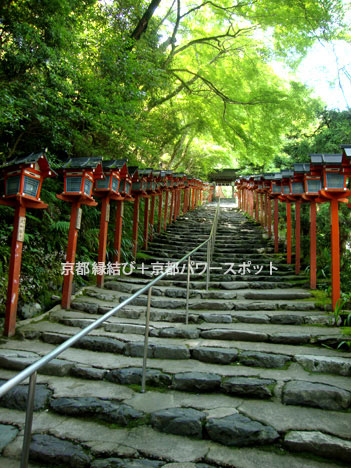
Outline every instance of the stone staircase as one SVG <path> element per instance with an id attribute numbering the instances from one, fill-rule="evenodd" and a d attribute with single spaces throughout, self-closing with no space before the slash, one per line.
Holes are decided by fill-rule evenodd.
<path id="1" fill-rule="evenodd" d="M 44 368 L 38 379 L 30 458 L 32 467 L 48 467 L 137 468 L 141 467 L 194 468 L 227 467 L 241 468 L 288 467 L 321 468 L 351 465 L 351 354 L 334 349 L 346 338 L 332 323 L 331 315 L 306 287 L 308 281 L 304 275 L 295 276 L 292 267 L 284 263 L 284 257 L 273 253 L 272 245 L 260 227 L 229 206 L 221 209 L 208 292 L 205 286 L 206 247 L 192 256 L 189 324 L 185 326 L 186 288 L 186 266 L 180 265 L 153 288 L 148 356 L 147 392 L 140 393 L 146 301 L 146 295 L 141 296 Z M 16 337 L 0 343 L 0 378 L 5 381 L 139 289 L 166 266 L 178 259 L 208 237 L 216 207 L 210 205 L 187 214 L 154 239 L 141 264 L 135 265 L 134 273 L 106 278 L 105 288 L 88 287 L 75 297 L 69 312 L 56 307 L 42 318 L 21 323 Z M 26 385 L 20 385 L 0 400 L 0 467 L 18 467 L 22 444 Z"/>

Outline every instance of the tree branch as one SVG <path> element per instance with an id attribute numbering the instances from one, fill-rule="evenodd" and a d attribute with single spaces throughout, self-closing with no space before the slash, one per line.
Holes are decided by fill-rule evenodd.
<path id="1" fill-rule="evenodd" d="M 157 26 L 156 29 L 157 32 L 158 30 L 164 22 L 168 17 L 172 11 L 173 9 L 174 4 L 176 0 L 173 0 L 172 4 L 165 15 Z M 163 45 L 162 43 L 161 46 Z"/>
<path id="2" fill-rule="evenodd" d="M 224 11 L 234 12 L 235 9 L 240 8 L 249 4 L 248 2 L 237 3 L 237 4 L 230 7 L 224 7 L 215 3 L 211 1 L 206 1 L 201 4 L 189 10 L 181 16 L 181 19 L 198 10 L 202 8 L 207 5 L 209 5 L 213 6 L 213 7 L 221 10 Z M 251 5 L 254 2 L 250 2 Z"/>
<path id="3" fill-rule="evenodd" d="M 168 45 L 171 45 L 171 51 L 165 61 L 164 66 L 165 67 L 167 66 L 171 59 L 174 55 L 175 48 L 176 48 L 175 44 L 176 40 L 176 35 L 178 31 L 180 22 L 180 0 L 177 0 L 177 16 L 174 28 L 173 29 L 172 35 L 168 40 Z"/>
<path id="4" fill-rule="evenodd" d="M 167 63 L 176 55 L 182 52 L 188 48 L 196 44 L 205 44 L 209 45 L 208 43 L 212 41 L 218 42 L 218 49 L 221 43 L 220 39 L 227 39 L 229 38 L 234 39 L 238 37 L 241 33 L 247 33 L 256 29 L 258 27 L 255 25 L 250 27 L 239 29 L 234 33 L 230 34 L 231 26 L 226 33 L 219 35 L 206 37 L 195 39 L 173 51 L 170 54 L 166 61 Z"/>
<path id="5" fill-rule="evenodd" d="M 168 70 L 173 73 L 177 72 L 181 72 L 188 73 L 201 80 L 208 88 L 225 102 L 230 104 L 241 105 L 255 105 L 264 104 L 268 102 L 264 100 L 254 100 L 245 102 L 241 101 L 237 101 L 233 99 L 226 95 L 215 86 L 211 81 L 197 73 L 191 71 L 186 69 L 177 69 L 173 70 Z"/>
<path id="6" fill-rule="evenodd" d="M 154 13 L 156 9 L 159 5 L 161 1 L 162 0 L 152 0 L 150 4 L 145 12 L 134 30 L 131 35 L 131 39 L 139 40 L 141 36 L 146 30 L 148 26 L 148 24 Z"/>

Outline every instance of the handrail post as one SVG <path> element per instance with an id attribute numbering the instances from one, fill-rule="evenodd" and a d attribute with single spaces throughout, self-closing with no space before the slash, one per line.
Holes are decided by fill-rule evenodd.
<path id="1" fill-rule="evenodd" d="M 207 292 L 209 288 L 210 272 L 211 254 L 212 243 L 212 239 L 210 239 L 207 244 L 207 262 L 206 281 L 206 290 Z"/>
<path id="2" fill-rule="evenodd" d="M 145 326 L 144 347 L 144 351 L 143 362 L 142 375 L 141 392 L 144 393 L 145 391 L 146 373 L 148 346 L 149 329 L 150 317 L 151 301 L 152 291 L 152 287 L 150 287 L 148 291 L 147 303 L 146 318 Z"/>
<path id="3" fill-rule="evenodd" d="M 35 390 L 37 373 L 36 370 L 30 377 L 27 399 L 26 412 L 24 432 L 24 436 L 22 449 L 21 460 L 20 468 L 27 468 L 28 466 L 29 451 L 30 447 L 33 415 Z"/>
<path id="4" fill-rule="evenodd" d="M 189 306 L 190 285 L 190 272 L 191 258 L 189 255 L 187 265 L 187 281 L 186 300 L 186 317 L 185 322 L 187 326 L 188 324 Z"/>

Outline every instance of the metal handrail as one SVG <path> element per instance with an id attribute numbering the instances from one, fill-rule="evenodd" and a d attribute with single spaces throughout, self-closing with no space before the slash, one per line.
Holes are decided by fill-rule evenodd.
<path id="1" fill-rule="evenodd" d="M 37 371 L 64 351 L 72 346 L 80 339 L 85 336 L 125 306 L 132 302 L 136 298 L 148 291 L 147 310 L 146 317 L 145 332 L 144 353 L 142 383 L 142 392 L 145 392 L 145 380 L 147 356 L 147 349 L 149 330 L 151 295 L 152 287 L 169 273 L 176 266 L 188 259 L 187 290 L 187 304 L 186 323 L 188 323 L 188 308 L 190 273 L 190 257 L 202 247 L 207 244 L 208 245 L 207 254 L 208 255 L 210 245 L 215 235 L 215 230 L 218 223 L 218 215 L 220 207 L 220 198 L 217 205 L 210 236 L 191 251 L 170 266 L 162 273 L 128 298 L 72 337 L 68 339 L 49 353 L 23 370 L 0 387 L 0 398 L 17 385 L 29 377 L 30 379 L 28 393 L 25 424 L 23 445 L 20 468 L 28 468 L 29 449 L 31 434 L 31 430 L 33 415 L 35 388 Z M 208 272 L 211 264 L 207 264 Z M 208 290 L 208 276 L 206 281 Z M 211 256 L 206 258 L 210 260 Z"/>

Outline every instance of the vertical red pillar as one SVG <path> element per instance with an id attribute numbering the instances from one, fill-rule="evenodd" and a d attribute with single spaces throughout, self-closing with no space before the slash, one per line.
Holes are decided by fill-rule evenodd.
<path id="1" fill-rule="evenodd" d="M 107 241 L 108 227 L 110 212 L 110 198 L 108 194 L 107 196 L 103 197 L 101 201 L 101 210 L 100 223 L 99 240 L 98 263 L 105 263 L 106 257 L 106 249 Z M 104 274 L 97 274 L 97 286 L 103 289 L 104 281 Z"/>
<path id="2" fill-rule="evenodd" d="M 300 215 L 301 201 L 297 200 L 295 206 L 296 213 L 295 220 L 295 273 L 298 274 L 300 273 L 300 223 L 301 225 L 300 219 Z"/>
<path id="3" fill-rule="evenodd" d="M 164 212 L 164 219 L 163 217 L 164 223 L 164 230 L 166 230 L 167 226 L 167 216 L 168 204 L 169 192 L 167 189 L 165 195 Z"/>
<path id="4" fill-rule="evenodd" d="M 190 189 L 186 188 L 184 189 L 183 206 L 183 213 L 184 215 L 187 211 L 187 206 L 188 194 L 188 190 Z"/>
<path id="5" fill-rule="evenodd" d="M 11 249 L 11 254 L 8 278 L 8 288 L 5 319 L 4 330 L 4 335 L 9 337 L 13 336 L 15 332 L 17 309 L 19 286 L 20 279 L 21 261 L 24 236 L 26 207 L 19 205 L 17 205 L 15 209 L 15 213 Z"/>
<path id="6" fill-rule="evenodd" d="M 138 239 L 138 231 L 139 213 L 140 197 L 139 195 L 135 195 L 133 216 L 133 220 L 132 241 L 132 254 L 134 259 L 136 258 Z"/>
<path id="7" fill-rule="evenodd" d="M 145 198 L 144 213 L 144 222 L 143 241 L 143 249 L 146 250 L 148 249 L 148 242 L 149 222 L 149 200 L 147 197 L 143 197 Z"/>
<path id="8" fill-rule="evenodd" d="M 279 252 L 279 243 L 278 230 L 279 218 L 278 199 L 276 196 L 274 199 L 274 252 L 277 253 Z"/>
<path id="9" fill-rule="evenodd" d="M 255 191 L 255 213 L 256 221 L 259 222 L 259 199 L 258 201 L 259 196 L 257 191 Z"/>
<path id="10" fill-rule="evenodd" d="M 155 200 L 156 196 L 155 195 L 151 195 L 151 200 L 150 217 L 150 231 L 149 238 L 151 242 L 153 238 L 153 228 L 154 222 L 155 204 Z"/>
<path id="11" fill-rule="evenodd" d="M 192 198 L 191 209 L 193 210 L 195 206 L 195 194 L 196 190 L 194 187 L 192 190 Z"/>
<path id="12" fill-rule="evenodd" d="M 265 228 L 267 231 L 268 227 L 268 193 L 265 193 Z"/>
<path id="13" fill-rule="evenodd" d="M 158 233 L 162 232 L 161 231 L 162 225 L 162 205 L 163 193 L 162 190 L 158 197 Z"/>
<path id="14" fill-rule="evenodd" d="M 174 194 L 174 199 L 175 197 L 174 203 L 174 207 L 173 220 L 176 221 L 177 217 L 178 210 L 179 196 L 179 189 L 177 189 Z"/>
<path id="15" fill-rule="evenodd" d="M 268 203 L 268 235 L 270 239 L 272 235 L 272 221 L 271 217 L 272 213 L 271 202 L 271 198 L 269 198 Z"/>
<path id="16" fill-rule="evenodd" d="M 264 194 L 262 193 L 260 194 L 261 204 L 261 225 L 264 226 Z"/>
<path id="17" fill-rule="evenodd" d="M 70 225 L 69 230 L 67 251 L 66 258 L 66 263 L 73 264 L 73 268 L 69 269 L 67 273 L 64 277 L 63 286 L 62 300 L 61 304 L 63 309 L 69 309 L 71 301 L 72 286 L 74 273 L 73 269 L 74 267 L 78 232 L 80 221 L 80 208 L 81 202 L 77 201 L 72 203 Z"/>
<path id="18" fill-rule="evenodd" d="M 337 199 L 331 199 L 330 204 L 330 211 L 331 233 L 331 269 L 332 291 L 332 307 L 334 311 L 337 303 L 340 297 L 340 255 L 339 232 L 339 222 L 338 205 L 339 203 Z"/>
<path id="19" fill-rule="evenodd" d="M 117 202 L 116 209 L 115 228 L 114 245 L 114 262 L 116 262 L 120 263 L 121 259 L 121 245 L 122 235 L 123 215 L 123 211 L 124 205 L 122 200 L 118 200 Z"/>
<path id="20" fill-rule="evenodd" d="M 171 190 L 171 199 L 170 203 L 169 220 L 169 224 L 173 223 L 172 222 L 172 218 L 174 207 L 174 202 L 175 190 Z"/>
<path id="21" fill-rule="evenodd" d="M 316 278 L 316 203 L 313 199 L 310 203 L 310 289 L 316 289 L 316 283 L 317 285 Z"/>
<path id="22" fill-rule="evenodd" d="M 287 264 L 291 264 L 291 203 L 287 201 L 286 206 L 287 228 Z"/>

